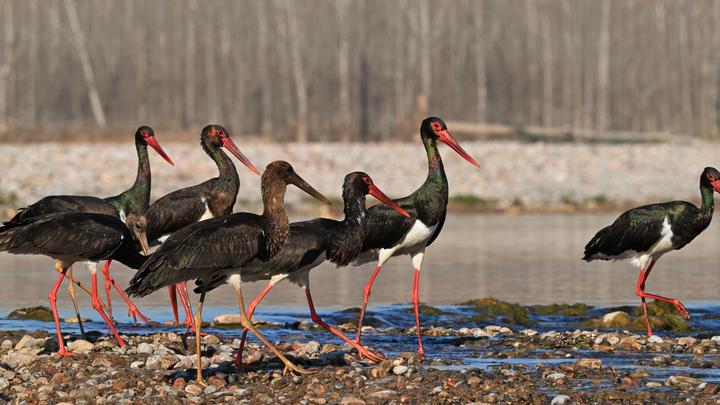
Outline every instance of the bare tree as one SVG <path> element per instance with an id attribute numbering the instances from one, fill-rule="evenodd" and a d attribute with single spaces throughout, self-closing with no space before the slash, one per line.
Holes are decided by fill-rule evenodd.
<path id="1" fill-rule="evenodd" d="M 85 38 L 79 22 L 76 9 L 73 0 L 64 0 L 64 4 L 65 8 L 73 35 L 73 39 L 86 83 L 89 100 L 96 124 L 103 128 L 106 124 L 106 119 L 102 104 L 97 87 L 93 70 L 85 43 Z"/>
<path id="2" fill-rule="evenodd" d="M 295 88 L 297 103 L 296 132 L 296 142 L 306 142 L 308 138 L 308 97 L 302 58 L 302 54 L 300 48 L 302 39 L 298 27 L 298 20 L 295 1 L 291 0 L 287 0 L 286 5 L 288 23 L 290 47 L 292 60 L 292 70 L 295 83 Z"/>

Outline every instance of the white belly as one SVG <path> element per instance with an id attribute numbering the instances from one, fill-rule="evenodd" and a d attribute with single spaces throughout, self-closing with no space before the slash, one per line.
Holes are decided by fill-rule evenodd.
<path id="1" fill-rule="evenodd" d="M 416 220 L 411 228 L 404 237 L 393 249 L 401 251 L 411 250 L 415 250 L 415 248 L 424 247 L 432 236 L 437 228 L 437 224 L 432 226 L 427 226 L 419 220 Z"/>
<path id="2" fill-rule="evenodd" d="M 201 199 L 205 206 L 205 210 L 199 221 L 208 220 L 206 219 L 211 219 L 214 217 L 209 207 L 205 198 L 201 198 Z"/>
<path id="3" fill-rule="evenodd" d="M 661 231 L 661 237 L 651 248 L 644 252 L 638 252 L 630 251 L 625 253 L 624 256 L 631 258 L 631 263 L 635 266 L 646 269 L 652 260 L 658 260 L 661 256 L 670 251 L 674 250 L 672 239 L 673 233 L 668 218 L 666 217 L 663 223 L 663 227 Z"/>

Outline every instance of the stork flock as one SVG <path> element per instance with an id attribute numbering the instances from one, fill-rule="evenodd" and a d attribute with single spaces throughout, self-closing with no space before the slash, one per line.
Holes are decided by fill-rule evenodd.
<path id="1" fill-rule="evenodd" d="M 225 149 L 256 175 L 261 173 L 240 150 L 221 125 L 206 125 L 200 136 L 202 149 L 217 165 L 218 177 L 171 193 L 150 204 L 151 176 L 148 145 L 170 164 L 175 164 L 158 143 L 153 129 L 143 125 L 134 133 L 138 162 L 136 183 L 119 195 L 106 198 L 64 195 L 50 196 L 22 209 L 0 227 L 0 250 L 15 254 L 45 255 L 53 258 L 59 275 L 49 294 L 56 330 L 59 355 L 71 355 L 63 340 L 56 304 L 58 290 L 66 278 L 76 314 L 80 318 L 74 287 L 80 287 L 91 295 L 93 308 L 99 313 L 121 347 L 126 345 L 112 322 L 111 292 L 114 287 L 128 306 L 130 317 L 147 321 L 128 296 L 142 297 L 167 287 L 175 321 L 179 323 L 178 296 L 184 308 L 186 329 L 195 331 L 198 382 L 202 385 L 201 338 L 202 310 L 207 293 L 228 282 L 235 289 L 244 332 L 235 362 L 240 366 L 247 332 L 251 332 L 284 362 L 286 370 L 298 373 L 308 372 L 283 356 L 249 321 L 258 304 L 274 286 L 285 278 L 304 289 L 312 320 L 355 348 L 360 356 L 374 363 L 385 357 L 361 345 L 362 323 L 373 284 L 387 260 L 394 256 L 409 255 L 414 270 L 413 301 L 419 354 L 424 354 L 419 313 L 419 281 L 425 250 L 438 238 L 446 218 L 449 190 L 438 142 L 445 144 L 474 166 L 481 167 L 456 141 L 441 118 L 429 117 L 421 121 L 420 137 L 427 155 L 428 173 L 423 185 L 407 197 L 392 199 L 383 193 L 368 174 L 359 170 L 345 175 L 342 185 L 344 217 L 341 221 L 322 218 L 290 223 L 283 203 L 287 185 L 293 185 L 326 205 L 331 202 L 303 179 L 289 163 L 279 160 L 268 164 L 261 177 L 262 213 L 232 212 L 241 183 L 235 166 Z M 584 260 L 630 259 L 641 269 L 636 289 L 645 310 L 645 298 L 671 302 L 684 317 L 690 316 L 680 301 L 644 292 L 646 280 L 656 261 L 667 252 L 682 248 L 709 225 L 713 210 L 713 192 L 720 192 L 720 173 L 714 168 L 705 168 L 700 179 L 702 207 L 680 201 L 644 206 L 625 212 L 613 224 L 601 230 L 586 246 Z M 327 260 L 340 267 L 374 261 L 377 267 L 363 289 L 363 299 L 354 340 L 322 320 L 315 310 L 310 288 L 309 271 Z M 114 259 L 137 271 L 124 292 L 110 274 L 109 266 Z M 243 282 L 267 281 L 267 286 L 246 308 L 241 288 Z M 88 289 L 72 277 L 72 264 L 84 262 L 92 274 L 92 286 Z M 200 296 L 194 317 L 186 283 L 193 280 Z M 102 263 L 106 302 L 98 295 L 97 266 Z M 366 207 L 366 195 L 374 196 L 381 204 Z M 652 333 L 646 313 L 648 336 Z"/>

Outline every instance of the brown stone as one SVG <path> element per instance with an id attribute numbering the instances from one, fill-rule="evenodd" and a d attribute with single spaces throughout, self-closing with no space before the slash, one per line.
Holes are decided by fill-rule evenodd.
<path id="1" fill-rule="evenodd" d="M 178 379 L 177 377 L 173 383 L 173 388 L 177 390 L 182 390 L 184 389 L 186 384 L 186 380 L 182 377 L 179 377 Z"/>
<path id="2" fill-rule="evenodd" d="M 717 394 L 720 390 L 720 385 L 712 383 L 707 383 L 703 390 L 703 393 L 709 395 L 713 395 Z"/>
<path id="3" fill-rule="evenodd" d="M 215 376 L 210 376 L 207 380 L 208 384 L 218 387 L 224 387 L 226 383 L 225 380 L 219 377 Z"/>
<path id="4" fill-rule="evenodd" d="M 112 386 L 115 391 L 121 391 L 127 389 L 129 384 L 128 385 L 128 381 L 123 379 L 122 379 L 115 381 Z"/>

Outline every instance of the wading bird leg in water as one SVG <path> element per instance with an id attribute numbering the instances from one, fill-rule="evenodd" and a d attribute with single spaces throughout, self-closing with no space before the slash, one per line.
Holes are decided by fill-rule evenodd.
<path id="1" fill-rule="evenodd" d="M 277 283 L 271 280 L 262 292 L 253 300 L 249 306 L 246 314 L 247 318 L 251 320 L 256 307 L 260 302 L 274 286 Z M 247 336 L 248 330 L 247 328 L 243 328 L 243 333 L 241 338 L 241 342 L 236 356 L 235 362 L 235 366 L 239 367 L 243 365 L 242 360 L 242 356 Z"/>
<path id="2" fill-rule="evenodd" d="M 56 305 L 57 293 L 69 267 L 64 266 L 60 261 L 56 261 L 55 268 L 60 272 L 59 276 L 51 290 L 48 296 L 53 314 L 56 329 L 59 348 L 57 354 L 64 356 L 74 355 L 74 353 L 67 350 L 65 346 L 62 334 Z"/>
<path id="3" fill-rule="evenodd" d="M 241 320 L 243 327 L 248 329 L 269 349 L 285 364 L 284 374 L 289 371 L 301 374 L 308 374 L 312 373 L 296 365 L 291 362 L 261 334 L 249 320 L 246 315 L 244 302 L 240 285 L 240 277 L 237 275 L 231 275 L 229 281 L 235 288 L 241 315 Z"/>
<path id="4" fill-rule="evenodd" d="M 109 272 L 109 267 L 112 260 L 108 259 L 102 267 L 102 271 L 105 278 L 105 286 L 107 298 L 107 311 L 111 318 L 112 316 L 112 311 L 110 297 L 110 286 L 113 286 L 127 304 L 128 308 L 128 316 L 131 316 L 136 323 L 138 316 L 143 322 L 147 323 L 149 319 L 141 313 L 123 291 L 114 279 Z"/>
<path id="5" fill-rule="evenodd" d="M 641 297 L 644 314 L 646 322 L 647 332 L 648 337 L 652 335 L 649 319 L 645 302 L 646 298 L 650 298 L 660 301 L 672 303 L 683 318 L 690 319 L 689 313 L 683 304 L 677 299 L 669 298 L 645 292 L 645 283 L 656 262 L 654 259 L 650 263 L 647 269 L 645 270 L 641 268 L 636 287 L 636 295 Z"/>
<path id="6" fill-rule="evenodd" d="M 415 317 L 416 321 L 416 327 L 418 339 L 418 354 L 424 355 L 424 352 L 422 342 L 422 334 L 419 317 L 419 296 L 418 292 L 419 288 L 419 280 L 422 262 L 424 257 L 424 248 L 421 252 L 415 253 L 412 257 L 412 263 L 415 270 L 412 301 L 413 301 Z"/>
<path id="7" fill-rule="evenodd" d="M 88 265 L 92 275 L 92 305 L 108 326 L 111 331 L 116 339 L 120 347 L 124 347 L 126 346 L 124 342 L 118 333 L 112 322 L 103 310 L 100 299 L 98 294 L 97 281 L 97 262 L 89 262 Z"/>
<path id="8" fill-rule="evenodd" d="M 79 307 L 77 301 L 75 289 L 75 285 L 73 275 L 73 270 L 71 265 L 66 273 L 66 277 L 69 279 L 68 289 L 74 308 L 76 315 L 80 331 L 82 337 L 85 338 L 85 333 L 83 323 L 81 316 L 79 312 Z"/>
<path id="9" fill-rule="evenodd" d="M 195 333 L 196 337 L 197 373 L 197 384 L 207 388 L 207 384 L 204 380 L 202 373 L 203 369 L 202 364 L 201 341 L 201 327 L 200 327 L 202 320 L 202 309 L 206 293 L 204 290 L 201 294 L 197 308 L 196 317 L 196 324 Z"/>
<path id="10" fill-rule="evenodd" d="M 320 318 L 315 309 L 310 290 L 309 285 L 304 287 L 312 320 L 319 325 L 330 332 L 339 337 L 346 342 L 354 347 L 362 358 L 366 358 L 376 363 L 379 363 L 385 358 L 378 354 L 374 353 L 350 339 L 333 327 L 326 323 Z"/>
<path id="11" fill-rule="evenodd" d="M 92 297 L 92 293 L 90 289 L 81 282 L 75 279 L 74 278 L 73 283 L 83 291 Z M 54 268 L 58 273 L 62 273 L 62 268 L 61 263 L 56 263 L 55 267 Z M 104 303 L 105 302 L 100 301 L 100 303 L 103 309 L 106 310 L 107 308 Z"/>
<path id="12" fill-rule="evenodd" d="M 372 286 L 374 282 L 382 268 L 384 264 L 393 254 L 383 254 L 383 251 L 381 251 L 376 268 L 368 281 L 364 287 L 363 292 L 363 302 L 360 313 L 357 326 L 356 337 L 355 342 L 359 344 L 361 339 L 363 320 L 367 305 L 369 297 L 371 293 Z"/>

